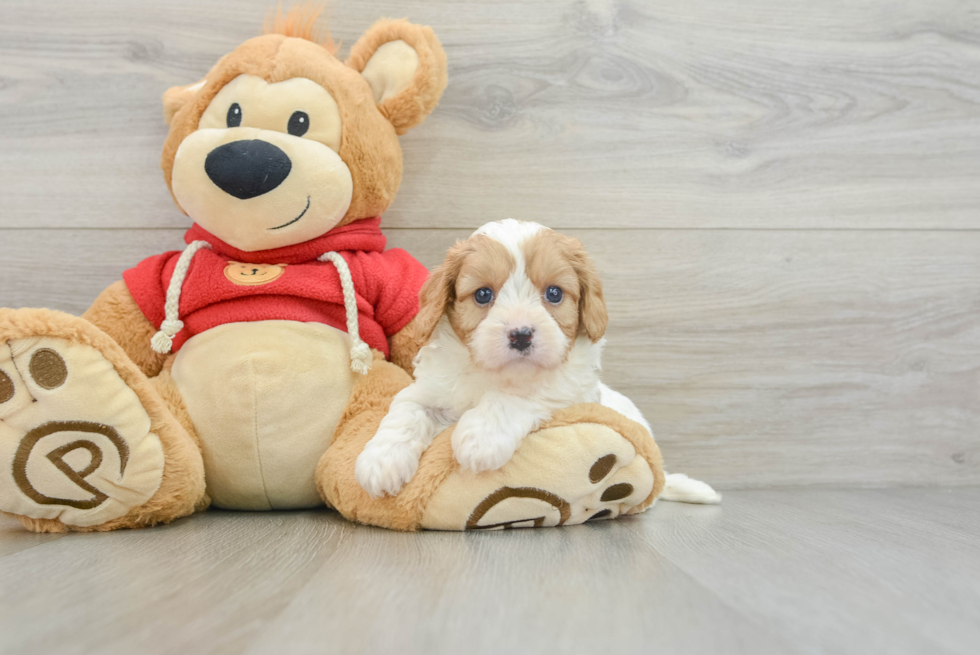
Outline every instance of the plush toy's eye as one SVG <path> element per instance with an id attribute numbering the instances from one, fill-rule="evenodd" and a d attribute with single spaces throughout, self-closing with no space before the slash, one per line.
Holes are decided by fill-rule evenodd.
<path id="1" fill-rule="evenodd" d="M 230 107 L 227 114 L 226 121 L 227 127 L 231 128 L 240 126 L 242 121 L 242 111 L 240 105 L 237 103 L 233 103 Z"/>
<path id="2" fill-rule="evenodd" d="M 553 304 L 557 304 L 561 302 L 563 298 L 563 293 L 562 289 L 556 286 L 550 286 L 546 289 L 545 296 L 546 300 Z"/>
<path id="3" fill-rule="evenodd" d="M 474 294 L 474 300 L 480 305 L 485 305 L 489 303 L 493 300 L 494 296 L 492 289 L 485 287 L 477 290 Z"/>
<path id="4" fill-rule="evenodd" d="M 291 116 L 288 123 L 288 134 L 299 137 L 304 135 L 308 131 L 310 124 L 309 116 L 304 112 L 300 111 L 296 111 Z"/>

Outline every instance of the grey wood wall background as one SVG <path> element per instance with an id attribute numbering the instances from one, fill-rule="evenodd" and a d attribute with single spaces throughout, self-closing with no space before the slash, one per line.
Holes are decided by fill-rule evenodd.
<path id="1" fill-rule="evenodd" d="M 336 1 L 331 22 L 334 35 L 349 45 L 379 16 L 405 17 L 433 26 L 449 53 L 451 83 L 436 114 L 404 139 L 406 174 L 400 195 L 384 219 L 390 239 L 432 267 L 452 242 L 485 221 L 510 216 L 539 221 L 580 237 L 596 257 L 606 282 L 612 318 L 605 379 L 634 398 L 653 424 L 670 467 L 730 488 L 788 485 L 977 484 L 980 475 L 980 3 L 963 0 L 788 0 L 560 1 Z M 2 306 L 48 306 L 79 314 L 101 290 L 142 257 L 179 247 L 188 220 L 173 206 L 157 165 L 164 136 L 159 97 L 168 86 L 196 81 L 223 54 L 258 31 L 272 0 L 182 0 L 154 3 L 131 0 L 3 0 L 0 9 L 0 301 Z"/>

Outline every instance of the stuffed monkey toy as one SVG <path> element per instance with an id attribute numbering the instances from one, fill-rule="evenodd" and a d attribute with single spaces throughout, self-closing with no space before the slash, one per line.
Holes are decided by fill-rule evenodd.
<path id="1" fill-rule="evenodd" d="M 639 511 L 653 503 L 665 479 L 657 446 L 645 429 L 606 408 L 586 404 L 564 410 L 526 439 L 512 461 L 498 471 L 476 474 L 458 470 L 446 430 L 423 456 L 417 475 L 398 496 L 372 500 L 354 481 L 354 461 L 376 429 L 393 395 L 410 382 L 411 362 L 419 347 L 412 328 L 426 269 L 402 249 L 387 249 L 379 218 L 392 202 L 401 181 L 402 159 L 398 138 L 434 110 L 447 82 L 446 56 L 432 29 L 400 20 L 379 20 L 354 44 L 346 61 L 335 58 L 333 41 L 315 28 L 315 12 L 296 7 L 224 57 L 198 83 L 168 90 L 162 99 L 169 133 L 163 147 L 162 170 L 177 206 L 192 219 L 184 250 L 146 258 L 103 292 L 81 318 L 45 309 L 0 309 L 0 508 L 36 532 L 101 531 L 161 524 L 213 506 L 247 511 L 332 506 L 349 519 L 396 529 L 478 529 L 569 524 Z"/>

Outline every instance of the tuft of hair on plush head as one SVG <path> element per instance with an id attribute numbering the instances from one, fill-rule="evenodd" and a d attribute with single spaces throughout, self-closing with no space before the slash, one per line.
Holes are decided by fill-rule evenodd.
<path id="1" fill-rule="evenodd" d="M 336 53 L 340 45 L 335 42 L 325 24 L 317 25 L 318 21 L 325 10 L 325 4 L 316 2 L 304 2 L 290 6 L 288 10 L 284 13 L 281 0 L 274 13 L 270 12 L 265 21 L 264 30 L 266 34 L 275 34 L 304 39 L 319 44 L 332 54 Z"/>

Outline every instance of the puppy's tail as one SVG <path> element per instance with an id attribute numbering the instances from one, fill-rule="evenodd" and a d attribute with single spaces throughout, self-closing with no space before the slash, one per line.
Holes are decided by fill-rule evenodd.
<path id="1" fill-rule="evenodd" d="M 667 474 L 665 486 L 659 498 L 668 501 L 701 504 L 717 504 L 721 502 L 722 496 L 706 483 L 689 477 L 684 474 Z"/>

